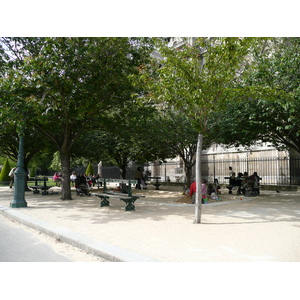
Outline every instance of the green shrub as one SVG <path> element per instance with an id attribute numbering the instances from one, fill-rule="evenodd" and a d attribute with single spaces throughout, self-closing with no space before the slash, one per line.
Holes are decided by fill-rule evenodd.
<path id="1" fill-rule="evenodd" d="M 30 172 L 29 176 L 31 177 L 35 177 L 36 174 L 35 169 L 33 166 L 30 170 Z"/>
<path id="2" fill-rule="evenodd" d="M 93 175 L 94 174 L 94 170 L 91 164 L 92 163 L 89 163 L 85 173 L 87 174 L 85 175 L 89 175 L 92 174 Z"/>
<path id="3" fill-rule="evenodd" d="M 11 179 L 9 175 L 8 175 L 11 169 L 10 163 L 9 162 L 7 158 L 6 160 L 0 174 L 0 182 L 6 181 L 10 181 Z"/>

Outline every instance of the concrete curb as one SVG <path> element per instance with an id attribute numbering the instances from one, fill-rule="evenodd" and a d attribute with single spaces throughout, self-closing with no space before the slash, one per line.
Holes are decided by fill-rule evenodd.
<path id="1" fill-rule="evenodd" d="M 107 243 L 99 242 L 95 242 L 91 239 L 85 236 L 40 220 L 34 218 L 22 213 L 14 208 L 10 208 L 0 205 L 0 213 L 5 216 L 18 222 L 29 227 L 39 231 L 49 236 L 76 247 L 94 255 L 99 256 L 108 261 L 113 262 L 159 262 L 159 261 L 149 257 L 145 256 L 139 254 Z"/>

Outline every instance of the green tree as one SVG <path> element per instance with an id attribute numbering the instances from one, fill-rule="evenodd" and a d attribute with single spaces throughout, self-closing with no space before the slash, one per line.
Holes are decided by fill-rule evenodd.
<path id="1" fill-rule="evenodd" d="M 159 40 L 157 44 L 157 49 L 164 59 L 160 61 L 153 61 L 151 64 L 140 69 L 140 82 L 144 83 L 148 98 L 152 101 L 166 102 L 190 118 L 192 125 L 199 134 L 196 159 L 196 172 L 197 190 L 195 210 L 195 223 L 201 223 L 201 190 L 200 180 L 201 176 L 200 163 L 203 136 L 205 137 L 209 131 L 209 120 L 214 110 L 218 110 L 220 114 L 224 108 L 223 105 L 226 99 L 236 99 L 240 91 L 238 88 L 239 81 L 242 73 L 246 71 L 248 66 L 247 57 L 250 47 L 254 40 L 250 38 L 227 38 L 198 38 L 192 46 L 186 43 L 180 50 L 168 47 L 163 40 Z"/>
<path id="2" fill-rule="evenodd" d="M 129 100 L 132 87 L 128 79 L 128 75 L 136 71 L 136 67 L 140 64 L 147 48 L 136 39 L 120 38 L 12 38 L 1 40 L 10 51 L 5 53 L 13 56 L 12 60 L 6 57 L 1 61 L 6 61 L 6 73 L 1 82 L 1 105 L 3 109 L 1 117 L 4 120 L 11 119 L 18 120 L 21 110 L 24 114 L 21 119 L 26 120 L 27 129 L 33 127 L 42 133 L 43 137 L 49 140 L 60 154 L 63 174 L 62 200 L 72 199 L 69 179 L 70 175 L 70 158 L 80 136 L 93 129 L 96 123 L 99 128 L 105 120 L 100 117 L 104 111 L 116 108 L 124 102 Z"/>
<path id="3" fill-rule="evenodd" d="M 265 129 L 261 131 L 264 138 L 271 142 L 278 147 L 285 145 L 286 148 L 295 150 L 300 154 L 300 129 L 298 122 L 300 115 L 300 76 L 299 72 L 300 64 L 300 38 L 275 38 L 270 39 L 268 51 L 264 51 L 264 55 L 255 55 L 254 68 L 249 80 L 249 84 L 254 87 L 268 90 L 268 94 L 255 98 L 261 111 L 254 110 L 253 118 L 259 125 L 263 121 Z"/>
<path id="4" fill-rule="evenodd" d="M 85 174 L 86 172 L 86 176 L 87 175 L 93 174 L 92 175 L 94 174 L 94 170 L 92 165 L 90 162 L 88 165 Z"/>
<path id="5" fill-rule="evenodd" d="M 252 69 L 249 75 L 248 79 L 245 83 L 248 89 L 253 89 L 250 97 L 241 97 L 240 101 L 232 102 L 228 102 L 226 110 L 221 118 L 217 118 L 217 113 L 215 117 L 218 121 L 213 125 L 215 134 L 215 141 L 223 144 L 239 146 L 240 144 L 248 146 L 254 143 L 261 142 L 269 142 L 279 149 L 293 149 L 300 154 L 300 129 L 298 122 L 300 115 L 300 91 L 299 93 L 300 79 L 299 71 L 300 65 L 300 38 L 271 38 L 263 47 L 259 47 L 253 52 L 252 63 Z"/>
<path id="6" fill-rule="evenodd" d="M 0 155 L 7 157 L 9 157 L 12 161 L 17 162 L 19 146 L 19 137 L 18 128 L 17 124 L 9 122 L 3 122 L 0 126 L 1 127 L 0 134 Z M 51 147 L 47 141 L 38 131 L 33 128 L 29 130 L 24 131 L 25 142 L 24 147 L 24 157 L 25 169 L 27 170 L 28 166 L 33 158 L 38 155 L 43 151 L 45 151 L 46 147 Z"/>
<path id="7" fill-rule="evenodd" d="M 178 155 L 184 163 L 185 172 L 186 176 L 186 182 L 187 186 L 190 186 L 192 178 L 192 169 L 196 163 L 195 156 L 197 148 L 197 139 L 198 133 L 192 125 L 189 119 L 186 115 L 179 112 L 174 111 L 170 109 L 165 109 L 164 113 L 161 117 L 160 127 L 161 129 L 160 141 L 164 144 L 164 147 L 168 148 L 173 155 L 174 156 Z"/>
<path id="8" fill-rule="evenodd" d="M 61 166 L 61 160 L 59 151 L 57 151 L 53 154 L 53 158 L 51 163 L 49 167 L 53 170 L 56 171 L 58 171 L 62 169 Z"/>
<path id="9" fill-rule="evenodd" d="M 86 157 L 93 161 L 102 161 L 116 165 L 120 168 L 122 178 L 126 178 L 126 169 L 129 163 L 133 161 L 141 163 L 157 160 L 164 160 L 174 154 L 165 146 L 165 138 L 161 135 L 166 133 L 161 130 L 163 126 L 159 117 L 159 112 L 152 106 L 137 102 L 130 102 L 121 108 L 117 108 L 108 116 L 109 121 L 105 127 L 100 130 L 95 130 L 87 134 L 80 139 L 80 144 L 85 144 L 89 143 L 90 148 L 83 151 L 79 148 L 78 156 Z"/>
<path id="10" fill-rule="evenodd" d="M 6 159 L 3 167 L 0 174 L 0 182 L 6 181 L 10 181 L 11 179 L 9 175 L 9 173 L 11 169 L 11 167 L 8 159 Z"/>

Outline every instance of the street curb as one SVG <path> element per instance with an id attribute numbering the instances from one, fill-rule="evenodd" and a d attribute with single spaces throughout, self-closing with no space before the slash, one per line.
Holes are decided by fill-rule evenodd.
<path id="1" fill-rule="evenodd" d="M 150 257 L 144 256 L 139 254 L 107 243 L 101 242 L 96 242 L 89 238 L 85 236 L 80 234 L 54 225 L 34 218 L 22 213 L 14 208 L 10 208 L 0 205 L 0 213 L 5 216 L 18 222 L 24 225 L 39 231 L 60 241 L 76 247 L 94 255 L 99 256 L 104 259 L 110 262 L 159 262 L 159 260 L 154 259 Z"/>

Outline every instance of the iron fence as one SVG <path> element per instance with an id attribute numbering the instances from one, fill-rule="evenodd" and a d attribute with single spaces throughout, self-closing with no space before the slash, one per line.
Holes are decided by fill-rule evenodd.
<path id="1" fill-rule="evenodd" d="M 300 185 L 300 157 L 264 157 L 256 158 L 234 159 L 214 159 L 213 155 L 209 157 L 207 156 L 202 156 L 201 167 L 202 178 L 205 178 L 209 182 L 213 182 L 215 177 L 218 180 L 220 184 L 228 184 L 228 179 L 224 178 L 229 176 L 229 166 L 231 166 L 235 174 L 247 172 L 250 176 L 253 172 L 257 172 L 262 179 L 260 183 L 263 185 L 281 185 L 285 186 L 296 185 Z M 127 167 L 126 174 L 126 179 L 133 179 L 135 170 L 140 166 L 144 168 L 144 172 L 151 176 L 157 176 L 161 177 L 161 181 L 178 182 L 184 182 L 186 181 L 183 163 L 175 160 L 171 162 L 161 163 L 150 163 L 142 165 L 138 165 L 133 163 Z M 115 166 L 111 167 L 101 167 L 102 178 L 120 178 L 120 169 Z M 195 170 L 193 170 L 192 176 L 195 176 Z M 95 164 L 94 169 L 98 168 Z"/>
<path id="2" fill-rule="evenodd" d="M 202 176 L 210 181 L 213 178 L 217 178 L 220 183 L 229 183 L 224 177 L 229 176 L 229 166 L 231 166 L 235 174 L 247 172 L 250 176 L 253 172 L 257 172 L 262 179 L 261 182 L 262 185 L 282 185 L 286 186 L 293 185 L 300 185 L 300 157 L 263 157 L 261 158 L 247 159 L 249 158 L 235 160 L 231 159 L 224 160 L 208 159 L 202 161 Z"/>

